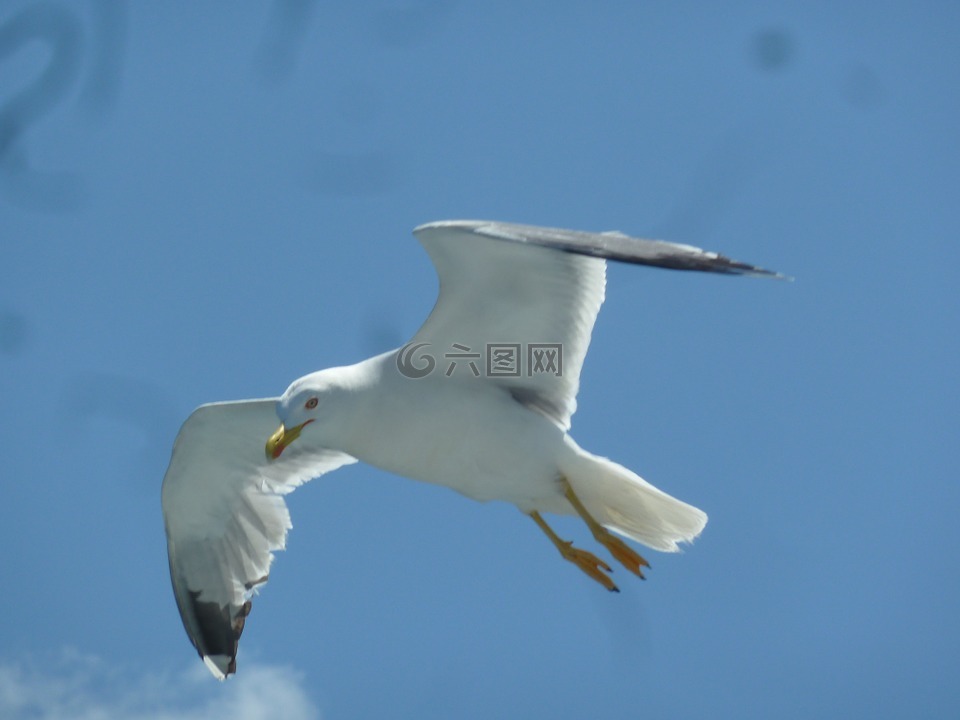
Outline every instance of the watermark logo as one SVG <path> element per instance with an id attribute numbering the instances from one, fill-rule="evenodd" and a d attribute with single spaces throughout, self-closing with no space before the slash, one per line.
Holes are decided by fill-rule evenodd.
<path id="1" fill-rule="evenodd" d="M 452 375 L 457 365 L 457 360 L 469 360 L 468 368 L 472 371 L 474 377 L 480 377 L 480 371 L 476 364 L 475 360 L 477 360 L 481 357 L 479 353 L 475 353 L 471 352 L 469 347 L 458 343 L 453 343 L 452 347 L 459 352 L 451 353 L 445 353 L 444 358 L 450 361 L 447 369 L 444 374 L 448 377 Z"/>
<path id="2" fill-rule="evenodd" d="M 433 371 L 437 364 L 435 358 L 427 352 L 417 353 L 421 348 L 429 347 L 430 343 L 411 343 L 401 348 L 396 361 L 400 374 L 408 378 L 417 379 L 425 377 Z"/>
<path id="3" fill-rule="evenodd" d="M 558 377 L 562 376 L 562 346 L 558 343 L 537 343 L 527 345 L 527 359 L 528 375 L 545 374 L 552 374 Z"/>
<path id="4" fill-rule="evenodd" d="M 487 375 L 494 377 L 519 377 L 521 373 L 521 344 L 487 344 L 486 349 L 486 359 Z"/>
<path id="5" fill-rule="evenodd" d="M 543 375 L 562 376 L 563 366 L 562 343 L 489 343 L 484 346 L 485 352 L 481 353 L 464 344 L 454 342 L 449 350 L 442 355 L 446 363 L 443 373 L 444 377 L 451 377 L 458 373 L 463 373 L 473 377 L 529 377 Z M 431 348 L 431 343 L 421 342 L 409 344 L 401 348 L 396 357 L 397 368 L 402 376 L 413 379 L 423 378 L 438 369 L 438 359 L 427 348 Z"/>

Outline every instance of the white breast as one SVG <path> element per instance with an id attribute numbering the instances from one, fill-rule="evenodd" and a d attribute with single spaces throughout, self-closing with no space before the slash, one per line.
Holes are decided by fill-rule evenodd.
<path id="1" fill-rule="evenodd" d="M 474 384 L 452 381 L 439 373 L 420 379 L 410 379 L 388 371 L 382 374 L 380 390 L 368 388 L 363 422 L 356 424 L 364 429 L 346 440 L 344 450 L 360 460 L 390 472 L 413 479 L 449 487 L 477 500 L 501 500 L 530 508 L 538 498 L 556 495 L 557 456 L 563 449 L 564 431 L 541 415 L 524 407 L 508 394 L 481 381 Z"/>

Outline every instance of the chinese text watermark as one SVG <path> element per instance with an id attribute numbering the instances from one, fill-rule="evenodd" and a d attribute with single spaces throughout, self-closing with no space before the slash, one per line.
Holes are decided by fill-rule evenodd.
<path id="1" fill-rule="evenodd" d="M 436 370 L 448 378 L 460 374 L 475 377 L 529 377 L 541 375 L 563 376 L 563 349 L 561 343 L 487 343 L 481 352 L 461 343 L 453 343 L 448 351 L 442 354 L 442 371 L 437 368 L 441 363 L 435 354 L 429 350 L 431 343 L 408 343 L 397 354 L 396 362 L 399 372 L 405 377 L 415 379 L 423 378 Z"/>

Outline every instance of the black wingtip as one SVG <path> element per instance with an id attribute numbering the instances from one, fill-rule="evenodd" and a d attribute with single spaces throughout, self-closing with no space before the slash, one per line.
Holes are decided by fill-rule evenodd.
<path id="1" fill-rule="evenodd" d="M 681 254 L 657 256 L 652 264 L 668 269 L 702 272 L 730 275 L 761 277 L 780 280 L 793 281 L 792 277 L 754 265 L 736 260 L 720 254 L 701 251 L 695 254 Z"/>
<path id="2" fill-rule="evenodd" d="M 729 269 L 726 274 L 744 275 L 747 276 L 767 278 L 792 282 L 794 278 L 784 274 L 757 266 L 752 265 L 729 259 L 723 256 L 717 256 L 728 264 Z M 719 272 L 725 272 L 721 268 Z"/>
<path id="3" fill-rule="evenodd" d="M 778 272 L 735 260 L 718 254 L 715 259 L 720 265 L 714 269 L 720 272 L 724 272 L 724 267 L 729 268 L 726 272 L 730 274 L 744 275 L 756 277 L 761 277 L 792 282 L 795 278 Z"/>
<path id="4" fill-rule="evenodd" d="M 253 604 L 248 600 L 240 606 L 221 606 L 214 602 L 199 602 L 199 592 L 189 591 L 189 617 L 184 614 L 185 608 L 181 608 L 181 613 L 190 638 L 201 658 L 216 678 L 221 680 L 236 672 L 236 659 L 240 638 Z"/>

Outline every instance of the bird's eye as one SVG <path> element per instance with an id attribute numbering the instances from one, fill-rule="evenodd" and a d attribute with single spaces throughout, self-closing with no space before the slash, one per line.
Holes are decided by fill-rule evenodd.
<path id="1" fill-rule="evenodd" d="M 315 396 L 306 401 L 305 406 L 306 409 L 311 409 L 315 408 L 318 404 L 318 400 Z"/>

